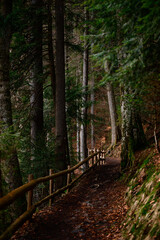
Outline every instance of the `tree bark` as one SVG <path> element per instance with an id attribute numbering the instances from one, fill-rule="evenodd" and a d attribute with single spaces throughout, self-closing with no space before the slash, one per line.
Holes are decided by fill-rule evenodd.
<path id="1" fill-rule="evenodd" d="M 116 141 L 120 140 L 121 135 L 119 126 L 117 124 L 117 117 L 116 106 L 114 90 L 113 86 L 111 82 L 108 82 L 107 85 L 107 89 L 108 103 L 110 116 L 111 124 L 111 143 L 113 146 L 118 142 Z M 104 64 L 104 68 L 106 72 L 106 73 L 111 74 L 110 65 L 110 63 L 106 60 Z"/>
<path id="2" fill-rule="evenodd" d="M 64 46 L 64 0 L 57 0 L 55 1 L 56 21 L 56 147 L 55 151 L 56 155 L 55 163 L 56 165 L 56 169 L 59 171 L 67 168 L 66 153 L 66 140 L 67 142 L 66 135 L 67 137 L 66 128 L 66 123 L 65 102 L 65 67 Z M 66 177 L 61 177 L 57 179 L 56 188 L 61 187 L 66 183 Z"/>
<path id="3" fill-rule="evenodd" d="M 80 116 L 80 112 L 79 99 L 76 100 L 77 105 L 76 103 L 77 107 L 77 111 L 76 114 L 77 112 L 76 123 L 76 138 L 77 142 L 76 140 L 77 148 L 77 160 L 79 163 L 80 159 L 80 119 L 79 121 Z M 80 79 L 81 72 L 79 68 L 79 65 L 76 71 L 76 83 L 78 87 L 79 81 L 80 83 L 79 77 Z"/>
<path id="4" fill-rule="evenodd" d="M 91 148 L 93 149 L 95 148 L 95 144 L 94 129 L 94 118 L 93 120 L 94 114 L 94 102 L 95 98 L 94 93 L 94 76 L 92 73 L 91 83 L 91 99 L 90 97 L 91 101 L 91 112 L 90 110 L 91 114 Z M 92 68 L 92 72 L 93 72 L 93 66 Z"/>
<path id="5" fill-rule="evenodd" d="M 119 135 L 120 135 L 119 132 L 120 132 L 119 127 L 117 124 L 117 116 L 116 107 L 114 91 L 112 83 L 108 82 L 107 85 L 107 90 L 108 102 L 110 115 L 111 123 L 111 144 L 114 146 L 120 138 Z"/>
<path id="6" fill-rule="evenodd" d="M 79 117 L 77 117 L 77 122 L 76 126 L 77 130 L 77 160 L 80 161 L 80 130 Z"/>
<path id="7" fill-rule="evenodd" d="M 124 169 L 133 165 L 135 151 L 146 146 L 147 144 L 146 138 L 144 133 L 140 115 L 138 109 L 135 108 L 134 104 L 130 105 L 127 100 L 127 94 L 128 96 L 130 90 L 128 89 L 124 89 L 122 90 L 121 103 L 121 107 L 122 127 L 122 147 L 121 154 L 122 162 L 121 160 L 122 169 Z"/>
<path id="8" fill-rule="evenodd" d="M 48 0 L 48 49 L 49 63 L 50 69 L 51 81 L 53 97 L 54 104 L 55 106 L 56 96 L 56 80 L 55 65 L 54 61 L 55 61 L 53 45 L 53 39 L 52 22 L 52 10 L 51 8 L 52 4 L 52 0 Z"/>
<path id="9" fill-rule="evenodd" d="M 73 151 L 72 142 L 72 134 L 70 134 L 70 127 L 68 126 L 71 126 L 71 122 L 68 122 L 68 125 L 66 120 L 66 158 L 67 166 L 70 165 L 70 154 L 71 156 Z M 65 79 L 67 79 L 69 72 L 69 62 L 68 47 L 67 45 L 64 46 L 65 58 Z M 66 102 L 65 106 L 66 112 L 67 114 L 68 109 L 68 105 Z M 70 89 L 70 83 L 69 83 L 66 89 L 66 91 L 69 91 Z"/>
<path id="10" fill-rule="evenodd" d="M 31 70 L 31 84 L 30 82 L 31 90 L 31 95 L 30 99 L 31 107 L 31 118 L 30 122 L 31 128 L 31 165 L 33 169 L 33 171 L 38 175 L 34 177 L 38 177 L 40 175 L 45 175 L 48 173 L 46 163 L 44 158 L 43 160 L 43 154 L 45 147 L 43 119 L 43 74 L 42 51 L 42 12 L 41 14 L 43 2 L 42 0 L 32 0 L 31 5 L 32 3 L 32 8 L 34 16 L 32 30 L 32 38 L 31 40 L 34 45 L 33 53 L 34 55 L 34 61 L 33 66 Z M 41 165 L 42 172 L 37 171 Z"/>
<path id="11" fill-rule="evenodd" d="M 84 45 L 83 62 L 83 80 L 82 84 L 83 90 L 82 108 L 81 113 L 82 123 L 80 127 L 80 147 L 81 157 L 81 161 L 85 159 L 86 158 L 88 154 L 87 145 L 87 109 L 86 105 L 87 101 L 88 80 L 88 68 L 89 70 L 88 63 L 89 51 L 88 42 L 85 37 L 88 35 L 88 28 L 85 24 L 84 37 Z M 87 21 L 89 18 L 89 14 L 85 7 L 85 20 Z"/>
<path id="12" fill-rule="evenodd" d="M 1 148 L 0 156 L 1 182 L 2 187 L 1 194 L 5 194 L 22 185 L 22 182 L 16 148 L 13 133 L 14 135 L 12 116 L 11 100 L 10 87 L 10 79 L 9 75 L 10 65 L 9 52 L 12 33 L 11 35 L 11 22 L 9 17 L 12 11 L 12 1 L 7 1 L 1 1 L 0 6 L 0 13 L 2 17 L 3 21 L 3 28 L 1 28 L 0 43 L 0 125 L 0 133 L 7 137 L 6 142 L 9 142 L 9 144 L 3 148 Z M 11 206 L 11 214 L 12 218 L 16 218 L 19 214 L 23 212 L 25 202 L 24 198 L 20 199 L 21 205 L 20 203 L 19 207 L 17 202 Z"/>
<path id="13" fill-rule="evenodd" d="M 123 169 L 124 169 L 128 166 L 126 165 L 132 165 L 131 161 L 133 160 L 133 148 L 131 132 L 131 113 L 128 106 L 125 95 L 126 95 L 126 93 L 122 88 L 121 95 L 121 113 L 122 123 L 121 127 L 122 135 L 122 139 L 121 144 L 122 142 L 121 149 L 121 157 L 122 159 L 121 164 Z"/>

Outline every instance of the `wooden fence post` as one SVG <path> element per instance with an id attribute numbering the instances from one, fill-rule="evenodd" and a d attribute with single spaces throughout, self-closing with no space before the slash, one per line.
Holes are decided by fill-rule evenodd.
<path id="1" fill-rule="evenodd" d="M 49 194 L 50 196 L 53 192 L 53 189 L 54 181 L 55 180 L 51 179 L 49 181 Z M 54 172 L 54 170 L 53 169 L 49 169 L 49 176 L 51 176 Z M 49 199 L 49 206 L 51 206 L 53 202 L 53 199 Z"/>
<path id="2" fill-rule="evenodd" d="M 88 147 L 88 157 L 90 155 L 90 151 L 91 151 Z"/>
<path id="3" fill-rule="evenodd" d="M 67 176 L 67 184 L 68 186 L 71 181 L 71 173 L 68 173 Z M 72 166 L 68 165 L 68 170 L 71 168 L 71 167 Z M 69 189 L 67 189 L 67 194 L 69 191 Z"/>
<path id="4" fill-rule="evenodd" d="M 95 155 L 93 158 L 93 162 L 94 164 L 96 160 L 95 159 Z M 95 153 L 95 147 L 93 150 L 93 153 Z"/>
<path id="5" fill-rule="evenodd" d="M 93 164 L 93 160 L 92 159 L 94 158 L 91 158 L 90 161 L 90 168 Z M 93 149 L 90 149 L 90 155 L 94 154 L 93 153 Z"/>
<path id="6" fill-rule="evenodd" d="M 103 149 L 102 153 L 103 155 L 102 154 L 103 161 L 103 165 L 105 162 L 105 151 Z"/>
<path id="7" fill-rule="evenodd" d="M 97 156 L 97 160 L 101 159 L 100 158 L 100 153 L 98 153 Z M 100 160 L 97 164 L 98 167 L 100 164 Z M 101 150 L 97 149 L 97 152 Z"/>
<path id="8" fill-rule="evenodd" d="M 95 163 L 97 162 L 98 158 L 97 154 L 95 157 Z M 97 149 L 95 149 L 95 153 L 97 153 Z M 97 165 L 98 164 L 96 164 L 96 165 Z"/>
<path id="9" fill-rule="evenodd" d="M 91 166 L 95 165 L 94 164 L 94 156 L 92 157 Z M 94 149 L 92 149 L 92 155 L 94 153 Z"/>
<path id="10" fill-rule="evenodd" d="M 103 151 L 102 149 L 101 155 L 102 161 L 102 166 L 103 164 L 103 158 L 104 160 L 103 155 Z"/>
<path id="11" fill-rule="evenodd" d="M 88 148 L 88 156 L 87 157 L 91 156 L 90 155 L 91 152 L 92 154 L 92 150 Z M 90 168 L 90 161 L 88 161 L 88 165 Z"/>
<path id="12" fill-rule="evenodd" d="M 102 164 L 103 166 L 102 159 L 102 150 L 100 148 L 99 156 L 100 162 L 99 160 L 99 165 L 101 165 Z"/>
<path id="13" fill-rule="evenodd" d="M 29 191 L 28 190 L 27 203 L 27 210 L 29 210 L 31 208 L 33 199 L 33 189 Z M 33 179 L 33 174 L 29 174 L 28 177 L 28 182 L 31 182 Z"/>

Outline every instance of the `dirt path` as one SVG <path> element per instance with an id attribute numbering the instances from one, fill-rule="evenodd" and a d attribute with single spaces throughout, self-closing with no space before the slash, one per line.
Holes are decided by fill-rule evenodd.
<path id="1" fill-rule="evenodd" d="M 121 224 L 125 216 L 127 207 L 124 203 L 124 195 L 126 188 L 119 180 L 120 160 L 108 158 L 106 161 L 106 165 L 96 167 L 96 169 L 90 171 L 70 194 L 66 195 L 58 201 L 50 208 L 46 208 L 34 215 L 29 225 L 25 224 L 13 239 L 26 240 L 70 240 L 74 239 L 79 240 L 97 240 L 112 239 L 116 240 L 121 239 Z"/>

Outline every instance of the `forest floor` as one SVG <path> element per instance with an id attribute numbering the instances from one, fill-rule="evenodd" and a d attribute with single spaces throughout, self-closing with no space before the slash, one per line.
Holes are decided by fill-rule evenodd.
<path id="1" fill-rule="evenodd" d="M 123 226 L 123 222 L 127 209 L 124 199 L 126 187 L 120 179 L 120 160 L 116 158 L 106 158 L 106 162 L 105 165 L 98 166 L 90 171 L 69 194 L 67 194 L 56 201 L 52 207 L 47 207 L 37 213 L 35 213 L 30 221 L 24 224 L 12 238 L 12 239 L 25 240 L 73 240 L 71 239 L 80 240 L 106 240 L 111 239 L 118 240 L 122 239 L 121 230 Z"/>

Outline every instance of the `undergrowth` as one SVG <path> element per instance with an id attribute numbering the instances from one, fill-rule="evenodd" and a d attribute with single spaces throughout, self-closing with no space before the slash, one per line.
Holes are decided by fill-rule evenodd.
<path id="1" fill-rule="evenodd" d="M 134 166 L 130 170 L 126 176 L 126 180 L 128 183 L 128 188 L 126 192 L 126 201 L 129 207 L 129 210 L 126 219 L 124 223 L 124 231 L 123 229 L 124 239 L 135 240 L 149 240 L 153 239 L 156 240 L 160 239 L 160 172 L 155 163 L 153 159 L 155 158 L 155 153 L 154 149 L 147 149 L 140 153 L 136 158 Z"/>

